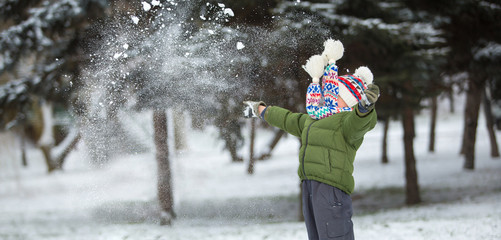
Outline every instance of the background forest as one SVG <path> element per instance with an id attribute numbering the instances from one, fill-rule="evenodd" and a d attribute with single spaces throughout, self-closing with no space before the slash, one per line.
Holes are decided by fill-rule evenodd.
<path id="1" fill-rule="evenodd" d="M 305 99 L 309 78 L 302 66 L 309 57 L 322 51 L 324 41 L 330 38 L 342 40 L 346 52 L 338 63 L 341 74 L 346 74 L 363 65 L 371 69 L 382 92 L 377 106 L 380 134 L 375 141 L 382 143 L 371 157 L 386 166 L 396 160 L 393 153 L 401 153 L 405 183 L 400 187 L 406 206 L 426 203 L 420 188 L 415 147 L 425 144 L 428 152 L 439 152 L 437 120 L 442 113 L 461 117 L 460 121 L 455 121 L 459 147 L 456 164 L 466 175 L 476 170 L 478 162 L 478 136 L 479 119 L 484 119 L 487 130 L 481 151 L 487 151 L 499 166 L 499 150 L 496 137 L 501 127 L 501 4 L 494 0 L 345 0 L 304 1 L 296 0 L 211 1 L 191 0 L 136 0 L 130 1 L 84 0 L 36 1 L 0 0 L 0 139 L 6 143 L 0 150 L 0 167 L 5 169 L 3 179 L 9 180 L 13 176 L 5 166 L 19 164 L 23 169 L 40 168 L 50 177 L 65 172 L 67 159 L 75 152 L 82 152 L 80 161 L 89 163 L 95 171 L 112 166 L 120 159 L 150 153 L 155 163 L 157 200 L 152 204 L 160 206 L 151 215 L 157 217 L 160 225 L 172 225 L 176 220 L 175 161 L 183 161 L 182 151 L 194 153 L 193 131 L 214 134 L 214 138 L 196 144 L 207 145 L 212 141 L 221 142 L 217 149 L 220 156 L 225 155 L 232 166 L 245 164 L 246 174 L 254 175 L 256 166 L 275 159 L 281 144 L 295 145 L 292 137 L 270 128 L 263 122 L 242 118 L 243 100 L 264 100 L 267 104 L 281 106 L 296 112 L 305 112 Z M 426 112 L 426 142 L 415 142 L 421 112 Z M 392 123 L 398 123 L 399 131 L 401 145 L 391 146 Z M 31 152 L 38 152 L 44 166 L 29 157 Z M 131 132 L 148 132 L 148 128 L 153 131 L 141 138 Z M 10 190 L 0 191 L 0 198 Z M 489 190 L 499 191 L 499 186 Z"/>

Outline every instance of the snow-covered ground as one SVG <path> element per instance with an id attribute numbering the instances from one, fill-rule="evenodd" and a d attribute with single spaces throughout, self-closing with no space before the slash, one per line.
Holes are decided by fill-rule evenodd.
<path id="1" fill-rule="evenodd" d="M 153 153 L 115 157 L 112 162 L 98 169 L 89 164 L 82 144 L 69 156 L 64 171 L 49 175 L 45 171 L 41 153 L 33 148 L 28 153 L 29 166 L 23 169 L 20 165 L 18 145 L 14 138 L 5 132 L 0 135 L 0 240 L 39 239 L 107 239 L 122 239 L 307 239 L 304 223 L 298 221 L 299 213 L 299 182 L 296 175 L 298 140 L 291 136 L 282 139 L 270 160 L 256 162 L 255 175 L 247 175 L 247 163 L 231 163 L 228 153 L 222 151 L 222 144 L 213 128 L 202 131 L 187 131 L 189 148 L 173 158 L 173 170 L 176 219 L 172 227 L 159 226 L 157 222 L 158 208 L 156 200 L 156 166 Z M 463 158 L 458 154 L 463 125 L 461 113 L 451 115 L 444 111 L 438 117 L 436 153 L 427 152 L 429 118 L 425 114 L 417 117 L 417 135 L 415 146 L 420 187 L 424 203 L 413 207 L 405 207 L 403 149 L 401 124 L 393 121 L 390 126 L 389 150 L 390 164 L 380 164 L 382 132 L 382 123 L 368 134 L 356 158 L 355 167 L 356 190 L 353 195 L 355 235 L 358 239 L 501 239 L 501 159 L 491 159 L 488 138 L 483 120 L 479 124 L 476 149 L 476 170 L 468 171 L 462 170 Z M 272 131 L 260 128 L 258 132 L 258 150 L 262 150 L 272 137 Z M 135 131 L 140 140 L 151 135 L 150 129 L 145 132 Z M 241 151 L 246 159 L 248 154 L 246 148 Z M 496 138 L 501 141 L 499 130 Z"/>

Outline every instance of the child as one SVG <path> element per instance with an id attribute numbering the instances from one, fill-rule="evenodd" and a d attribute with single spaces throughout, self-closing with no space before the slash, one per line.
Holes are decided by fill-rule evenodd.
<path id="1" fill-rule="evenodd" d="M 373 79 L 373 75 L 367 67 L 361 67 L 356 70 L 354 75 L 338 76 L 338 68 L 335 63 L 339 59 L 343 56 L 344 48 L 341 42 L 330 39 L 324 43 L 325 49 L 322 56 L 318 55 L 312 56 L 303 67 L 309 73 L 312 78 L 312 82 L 308 87 L 306 99 L 306 108 L 308 115 L 312 118 L 317 120 L 325 118 L 337 113 L 345 111 L 352 111 L 352 107 L 360 100 L 366 100 L 364 92 L 368 85 L 372 83 Z M 323 74 L 321 87 L 318 81 Z M 329 64 L 324 72 L 325 62 Z"/>
<path id="2" fill-rule="evenodd" d="M 305 69 L 312 76 L 313 81 L 308 90 L 309 99 L 308 108 L 319 110 L 323 109 L 333 115 L 317 122 L 307 114 L 293 112 L 277 106 L 268 106 L 262 101 L 244 101 L 248 109 L 244 112 L 247 117 L 259 117 L 271 125 L 301 139 L 302 143 L 298 153 L 299 164 L 297 173 L 301 182 L 303 210 L 303 214 L 309 239 L 331 239 L 335 235 L 339 239 L 354 239 L 352 216 L 353 211 L 351 195 L 355 184 L 353 173 L 356 153 L 364 140 L 364 135 L 369 131 L 374 128 L 377 122 L 377 113 L 374 106 L 379 96 L 379 88 L 371 83 L 366 90 L 364 85 L 372 81 L 372 73 L 357 69 L 355 76 L 337 76 L 337 67 L 334 63 L 340 56 L 325 58 L 321 56 L 314 56 L 307 62 Z M 329 109 L 342 108 L 339 114 Z M 319 80 L 323 76 L 323 86 L 319 86 Z M 344 106 L 350 110 L 343 112 Z M 323 67 L 328 64 L 326 72 Z M 365 78 L 366 83 L 360 78 Z M 319 103 L 323 99 L 324 103 Z"/>

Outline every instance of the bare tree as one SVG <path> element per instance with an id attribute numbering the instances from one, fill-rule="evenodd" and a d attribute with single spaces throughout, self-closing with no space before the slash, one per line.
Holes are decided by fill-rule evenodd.
<path id="1" fill-rule="evenodd" d="M 486 121 L 486 126 L 489 136 L 491 148 L 491 157 L 498 158 L 500 155 L 497 143 L 496 136 L 494 128 L 494 118 L 492 113 L 491 100 L 488 95 L 488 91 L 484 88 L 483 102 L 484 110 Z"/>
<path id="2" fill-rule="evenodd" d="M 430 107 L 431 113 L 431 119 L 429 135 L 429 146 L 428 148 L 429 152 L 434 152 L 435 150 L 435 132 L 437 116 L 437 104 L 438 106 L 437 100 L 437 96 L 432 96 L 431 99 L 431 109 Z"/>
<path id="3" fill-rule="evenodd" d="M 409 96 L 403 96 L 404 104 L 402 114 L 403 120 L 402 118 L 404 134 L 405 163 L 406 190 L 406 204 L 416 204 L 421 202 L 421 199 L 419 190 L 418 177 L 416 167 L 416 161 L 413 147 L 415 134 L 414 111 L 411 105 L 412 103 Z M 404 84 L 409 92 L 412 87 L 412 82 L 407 82 Z"/>
<path id="4" fill-rule="evenodd" d="M 383 121 L 384 123 L 383 134 L 382 153 L 382 162 L 383 164 L 387 164 L 389 162 L 387 150 L 388 149 L 387 145 L 388 139 L 388 134 L 390 119 L 387 115 Z"/>
<path id="5" fill-rule="evenodd" d="M 248 171 L 247 169 L 248 174 L 253 174 L 254 172 L 255 156 L 254 158 L 255 145 L 255 141 L 256 123 L 256 118 L 251 118 L 250 123 L 251 126 L 250 131 L 250 145 L 249 158 Z"/>
<path id="6" fill-rule="evenodd" d="M 154 128 L 154 139 L 156 150 L 156 157 L 158 173 L 157 178 L 157 187 L 159 204 L 161 209 L 160 218 L 160 225 L 171 225 L 172 221 L 175 217 L 173 202 L 173 193 L 172 187 L 169 148 L 167 141 L 168 137 L 167 114 L 165 110 L 159 109 L 161 110 L 155 110 L 153 114 Z"/>
<path id="7" fill-rule="evenodd" d="M 463 141 L 464 163 L 463 168 L 473 170 L 475 167 L 475 148 L 476 136 L 480 106 L 481 101 L 483 92 L 484 84 L 481 85 L 482 81 L 474 81 L 473 79 L 469 81 L 466 102 L 465 111 L 464 130 Z"/>
<path id="8" fill-rule="evenodd" d="M 63 141 L 56 143 L 52 124 L 46 123 L 44 127 L 35 126 L 26 116 L 37 115 L 36 110 L 44 106 L 39 104 L 51 102 L 57 105 L 67 113 L 71 111 L 71 100 L 79 85 L 79 78 L 81 67 L 86 58 L 81 55 L 82 49 L 79 44 L 87 35 L 87 31 L 93 24 L 96 19 L 104 15 L 104 4 L 93 1 L 42 1 L 38 0 L 30 1 L 13 1 L 0 1 L 0 27 L 1 31 L 0 44 L 0 110 L 0 128 L 10 130 L 15 128 L 20 129 L 24 147 L 25 138 L 37 143 L 40 129 L 46 133 L 47 138 L 38 144 L 45 158 L 49 172 L 63 167 L 64 160 L 80 139 L 80 135 L 76 128 L 76 124 L 71 124 L 69 133 Z M 35 119 L 40 122 L 51 119 L 54 111 L 51 109 L 43 115 L 46 119 Z M 23 148 L 23 164 L 27 164 Z"/>
<path id="9" fill-rule="evenodd" d="M 48 103 L 45 101 L 41 104 L 42 112 L 41 110 L 43 123 L 42 126 L 42 135 L 39 140 L 38 145 L 44 156 L 47 167 L 49 173 L 55 170 L 62 170 L 64 162 L 67 156 L 76 145 L 80 139 L 79 131 L 76 127 L 72 127 L 69 132 L 66 136 L 64 140 L 57 145 L 55 139 L 54 135 L 53 114 L 53 107 L 52 103 Z"/>
<path id="10" fill-rule="evenodd" d="M 186 128 L 185 123 L 186 125 L 185 118 L 185 113 L 180 109 L 175 109 L 174 108 L 173 113 L 174 133 L 174 139 L 175 149 L 178 151 L 184 150 L 188 147 L 187 145 L 187 141 L 185 132 Z"/>

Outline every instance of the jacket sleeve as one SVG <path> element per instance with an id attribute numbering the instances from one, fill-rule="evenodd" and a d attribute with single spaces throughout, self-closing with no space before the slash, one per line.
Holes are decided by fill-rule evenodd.
<path id="1" fill-rule="evenodd" d="M 273 126 L 280 128 L 288 133 L 297 137 L 301 137 L 301 134 L 303 130 L 305 121 L 308 117 L 308 115 L 301 113 L 293 113 L 286 109 L 274 106 L 269 106 L 266 110 L 264 120 Z"/>
<path id="2" fill-rule="evenodd" d="M 343 126 L 345 134 L 346 139 L 349 143 L 353 143 L 363 138 L 366 133 L 374 128 L 377 122 L 377 114 L 375 109 L 367 113 L 360 113 L 359 108 L 358 110 L 358 103 L 354 108 L 352 112 L 343 120 Z"/>

